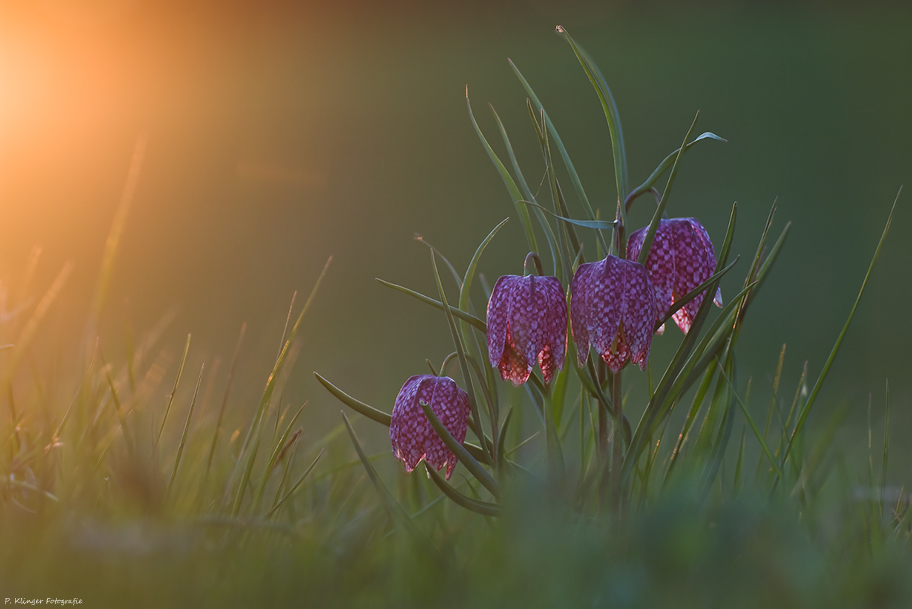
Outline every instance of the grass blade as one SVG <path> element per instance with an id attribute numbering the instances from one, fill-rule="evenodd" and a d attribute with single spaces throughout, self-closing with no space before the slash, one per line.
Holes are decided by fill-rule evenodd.
<path id="1" fill-rule="evenodd" d="M 705 290 L 708 286 L 717 281 L 730 270 L 731 270 L 741 257 L 739 256 L 724 268 L 714 274 L 709 278 L 684 296 L 678 299 L 669 310 L 662 319 L 655 324 L 656 331 L 665 323 L 679 310 Z"/>
<path id="2" fill-rule="evenodd" d="M 347 417 L 343 411 L 342 415 L 349 435 L 358 455 L 371 481 L 381 496 L 385 508 L 392 519 L 402 525 L 414 540 L 433 556 L 442 562 L 443 558 L 439 551 L 423 531 L 419 529 L 410 516 L 394 498 L 383 484 L 361 445 Z"/>
<path id="3" fill-rule="evenodd" d="M 158 435 L 155 442 L 154 446 L 157 447 L 160 441 L 173 404 L 175 394 L 186 362 L 192 335 L 188 334 L 185 347 L 172 390 L 169 396 L 168 402 L 160 428 Z"/>
<path id="4" fill-rule="evenodd" d="M 864 278 L 858 294 L 847 319 L 807 400 L 796 424 L 782 458 L 784 464 L 792 449 L 795 440 L 802 429 L 819 393 L 851 323 L 882 247 L 892 222 L 902 187 L 897 194 L 881 236 Z"/>
<path id="5" fill-rule="evenodd" d="M 466 388 L 472 415 L 475 425 L 475 431 L 482 449 L 489 455 L 489 461 L 494 461 L 491 447 L 486 440 L 479 413 L 471 372 L 468 366 L 464 347 L 453 315 L 450 310 L 439 273 L 434 253 L 432 251 L 431 256 L 432 266 L 440 297 L 454 344 Z"/>
<path id="6" fill-rule="evenodd" d="M 325 448 L 322 448 L 314 460 L 311 464 L 279 501 L 265 514 L 264 518 L 268 518 L 283 506 L 282 505 L 292 497 L 299 487 L 314 468 L 321 457 L 324 454 Z"/>
<path id="7" fill-rule="evenodd" d="M 167 492 L 169 495 L 173 484 L 180 464 L 181 458 L 187 439 L 190 427 L 191 421 L 201 382 L 205 365 L 202 365 L 193 396 L 179 445 L 173 469 L 168 483 Z"/>
<path id="8" fill-rule="evenodd" d="M 599 99 L 608 124 L 614 161 L 614 170 L 619 204 L 625 200 L 627 192 L 627 163 L 622 130 L 619 115 L 616 104 L 607 83 L 596 65 L 585 51 L 579 47 L 563 26 L 557 25 L 556 32 L 566 38 L 594 88 Z M 624 214 L 624 210 L 621 206 L 621 213 Z"/>
<path id="9" fill-rule="evenodd" d="M 443 310 L 443 304 L 439 301 L 431 298 L 405 287 L 377 278 L 376 279 L 379 283 L 414 297 L 419 300 L 436 308 Z M 454 315 L 478 328 L 481 332 L 486 333 L 486 323 L 480 319 L 466 312 L 450 306 L 449 310 Z"/>
<path id="10" fill-rule="evenodd" d="M 627 197 L 625 205 L 628 209 L 633 200 L 649 191 L 663 174 L 671 167 L 682 150 L 679 148 L 668 155 L 646 181 L 631 191 Z M 684 151 L 688 150 L 698 142 L 705 139 L 713 139 L 719 141 L 726 142 L 728 141 L 710 132 L 704 132 L 684 147 Z"/>
<path id="11" fill-rule="evenodd" d="M 425 468 L 430 478 L 443 493 L 447 497 L 462 507 L 485 516 L 500 516 L 501 512 L 500 506 L 494 503 L 486 502 L 471 498 L 459 492 L 443 479 L 434 469 L 424 462 Z"/>
<path id="12" fill-rule="evenodd" d="M 739 396 L 720 362 L 716 359 L 720 375 L 727 383 L 730 391 L 734 397 L 753 432 L 764 453 L 767 457 L 774 470 L 780 478 L 785 477 L 778 462 L 768 446 L 763 435 L 760 431 L 749 412 L 746 406 Z"/>
<path id="13" fill-rule="evenodd" d="M 651 221 L 639 253 L 638 262 L 645 267 L 658 226 L 667 205 L 672 186 L 676 177 L 680 161 L 683 155 L 685 149 L 685 145 L 699 117 L 698 111 L 693 121 L 676 156 L 663 194 Z"/>
<path id="14" fill-rule="evenodd" d="M 334 385 L 318 373 L 314 372 L 315 377 L 327 390 L 343 403 L 364 416 L 377 422 L 389 427 L 391 422 L 391 415 L 381 411 L 358 400 L 349 395 Z M 464 446 L 476 459 L 490 465 L 491 461 L 480 447 L 465 442 Z"/>
<path id="15" fill-rule="evenodd" d="M 501 228 L 502 228 L 510 218 L 506 218 L 496 225 L 479 245 L 474 254 L 468 266 L 460 288 L 459 305 L 459 310 L 466 313 L 469 309 L 470 291 L 478 263 L 483 252 L 487 246 Z M 385 284 L 388 285 L 392 287 L 392 284 Z"/>
<path id="16" fill-rule="evenodd" d="M 219 412 L 207 461 L 206 472 L 206 478 L 208 478 L 214 456 L 219 435 L 227 403 L 234 377 L 241 347 L 246 330 L 246 323 L 243 323 L 241 329 L 240 334 L 235 349 L 229 374 L 227 381 L 224 395 L 221 403 Z"/>
<path id="17" fill-rule="evenodd" d="M 465 466 L 467 470 L 487 488 L 495 497 L 499 497 L 500 491 L 498 483 L 466 449 L 463 445 L 458 442 L 444 425 L 440 421 L 429 404 L 420 399 L 419 404 L 434 430 L 445 444 Z"/>
<path id="18" fill-rule="evenodd" d="M 500 174 L 512 198 L 525 232 L 528 244 L 532 251 L 538 254 L 537 244 L 528 210 L 523 202 L 523 196 L 512 177 L 491 147 L 487 141 L 474 116 L 466 87 L 466 101 L 469 114 L 472 124 L 488 155 Z"/>

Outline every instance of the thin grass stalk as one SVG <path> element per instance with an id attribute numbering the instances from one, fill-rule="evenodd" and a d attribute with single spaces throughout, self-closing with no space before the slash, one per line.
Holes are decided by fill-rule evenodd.
<path id="1" fill-rule="evenodd" d="M 170 476 L 167 489 L 167 493 L 169 496 L 177 474 L 184 448 L 186 444 L 193 414 L 203 375 L 205 364 L 203 364 L 200 371 L 185 423 L 175 459 L 175 463 Z"/>
<path id="2" fill-rule="evenodd" d="M 205 475 L 205 479 L 208 479 L 224 417 L 228 399 L 236 371 L 237 364 L 241 347 L 246 330 L 246 321 L 242 325 L 236 346 L 234 352 L 224 394 L 220 406 L 207 461 Z"/>
<path id="3" fill-rule="evenodd" d="M 861 299 L 892 222 L 896 207 L 902 188 L 900 188 L 895 198 L 885 226 L 860 288 L 858 294 L 845 323 L 809 396 L 803 408 L 782 458 L 783 462 L 787 459 L 790 453 L 795 439 L 803 427 L 819 393 L 848 330 Z"/>
<path id="4" fill-rule="evenodd" d="M 156 449 L 160 441 L 173 404 L 174 399 L 182 374 L 188 354 L 192 335 L 188 334 L 184 350 L 172 390 L 169 396 L 168 402 L 154 446 Z"/>
<path id="5" fill-rule="evenodd" d="M 139 137 L 135 143 L 133 153 L 121 197 L 106 241 L 97 283 L 91 306 L 86 328 L 86 346 L 90 345 L 95 334 L 100 317 L 107 295 L 119 247 L 126 222 L 134 197 L 146 150 L 146 141 L 145 137 Z"/>
<path id="6" fill-rule="evenodd" d="M 646 232 L 637 261 L 642 265 L 646 264 L 658 226 L 669 200 L 670 193 L 676 177 L 680 162 L 684 152 L 686 143 L 699 117 L 699 112 L 697 112 L 691 125 L 677 154 L 660 201 Z"/>
<path id="7" fill-rule="evenodd" d="M 626 213 L 621 204 L 625 199 L 627 194 L 627 162 L 622 129 L 616 104 L 607 83 L 596 65 L 585 51 L 578 45 L 563 26 L 557 25 L 556 32 L 566 38 L 597 94 L 608 124 L 613 154 L 615 179 L 618 197 L 619 216 L 626 226 Z"/>
<path id="8" fill-rule="evenodd" d="M 466 359 L 465 350 L 453 315 L 448 304 L 437 266 L 434 252 L 432 250 L 431 257 L 433 270 L 439 294 L 451 333 L 451 336 L 455 346 L 469 401 L 473 420 L 475 424 L 479 442 L 493 463 L 492 450 L 481 423 L 471 373 Z"/>
<path id="9" fill-rule="evenodd" d="M 468 94 L 468 89 L 466 86 L 466 102 L 471 122 L 489 157 L 497 169 L 513 200 L 527 239 L 527 243 L 530 249 L 538 255 L 539 250 L 527 207 L 523 201 L 522 195 L 514 180 L 487 141 L 474 116 Z"/>

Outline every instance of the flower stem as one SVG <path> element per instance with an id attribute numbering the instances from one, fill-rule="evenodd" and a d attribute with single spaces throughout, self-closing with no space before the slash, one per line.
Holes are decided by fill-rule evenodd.
<path id="1" fill-rule="evenodd" d="M 612 374 L 612 405 L 615 415 L 612 427 L 612 450 L 611 473 L 611 502 L 612 512 L 616 515 L 620 515 L 621 499 L 621 476 L 624 434 L 623 426 L 622 387 L 621 371 Z"/>
<path id="2" fill-rule="evenodd" d="M 535 252 L 529 252 L 526 257 L 524 263 L 524 275 L 526 276 L 533 275 L 544 276 L 543 268 L 541 260 Z"/>

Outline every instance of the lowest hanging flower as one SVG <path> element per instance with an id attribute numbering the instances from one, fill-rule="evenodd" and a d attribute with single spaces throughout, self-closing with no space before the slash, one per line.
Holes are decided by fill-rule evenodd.
<path id="1" fill-rule="evenodd" d="M 464 441 L 467 428 L 467 419 L 470 408 L 467 394 L 450 378 L 427 375 L 417 375 L 409 378 L 401 388 L 395 402 L 390 425 L 390 436 L 393 452 L 404 464 L 407 472 L 411 472 L 422 459 L 438 471 L 446 465 L 446 478 L 449 479 L 457 462 L 457 458 L 434 430 L 420 406 L 420 401 L 427 403 L 443 425 L 460 444 Z"/>
<path id="2" fill-rule="evenodd" d="M 556 277 L 530 275 L 526 276 L 507 275 L 500 277 L 494 287 L 487 308 L 487 336 L 489 360 L 492 366 L 498 368 L 502 378 L 518 386 L 527 381 L 537 360 L 541 369 L 545 383 L 550 383 L 556 371 L 563 370 L 567 338 L 567 307 L 563 288 Z"/>
<path id="3" fill-rule="evenodd" d="M 657 315 L 659 319 L 665 316 L 674 303 L 711 277 L 717 266 L 713 246 L 703 226 L 695 218 L 674 218 L 660 221 L 645 265 L 656 294 L 658 309 Z M 687 303 L 673 315 L 673 320 L 684 333 L 688 332 L 703 300 L 705 291 Z M 627 246 L 627 258 L 636 260 L 639 256 L 648 227 L 644 227 L 630 234 Z M 717 290 L 713 301 L 718 306 L 722 306 L 721 290 Z"/>
<path id="4" fill-rule="evenodd" d="M 588 357 L 590 344 L 614 372 L 620 371 L 629 359 L 645 370 L 648 358 L 656 315 L 656 305 L 654 292 L 645 268 L 636 262 L 625 260 L 610 255 L 600 262 L 581 264 L 574 275 L 571 286 L 571 327 L 574 340 L 577 346 L 579 367 L 583 367 Z"/>

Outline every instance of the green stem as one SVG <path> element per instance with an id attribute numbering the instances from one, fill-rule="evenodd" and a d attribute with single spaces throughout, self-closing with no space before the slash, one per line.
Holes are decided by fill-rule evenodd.
<path id="1" fill-rule="evenodd" d="M 623 418 L 622 395 L 622 370 L 612 374 L 612 404 L 615 415 L 615 420 L 612 426 L 612 448 L 611 483 L 612 512 L 618 516 L 621 505 L 621 468 L 623 457 L 622 451 L 623 435 L 622 423 Z"/>

